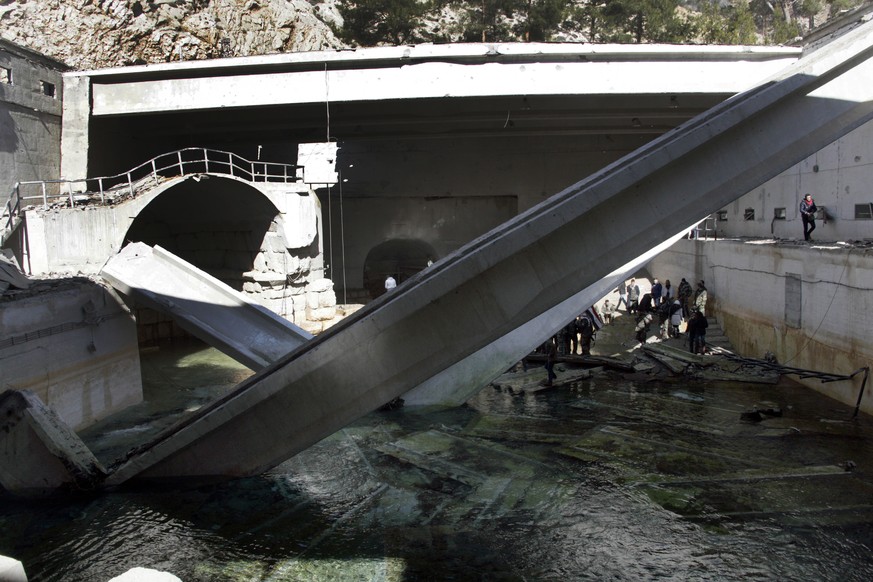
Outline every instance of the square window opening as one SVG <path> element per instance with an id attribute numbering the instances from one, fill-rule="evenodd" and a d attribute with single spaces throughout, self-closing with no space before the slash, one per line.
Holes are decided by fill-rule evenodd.
<path id="1" fill-rule="evenodd" d="M 12 69 L 5 67 L 0 67 L 0 84 L 12 84 Z"/>
<path id="2" fill-rule="evenodd" d="M 873 203 L 867 203 L 863 204 L 855 204 L 855 219 L 864 220 L 869 220 L 873 219 Z"/>
<path id="3" fill-rule="evenodd" d="M 54 98 L 56 94 L 55 84 L 44 81 L 40 81 L 40 89 L 42 94 Z"/>
<path id="4" fill-rule="evenodd" d="M 784 208 L 774 208 L 774 219 L 779 220 L 785 220 L 786 218 L 786 208 L 782 207 Z"/>
<path id="5" fill-rule="evenodd" d="M 755 209 L 753 208 L 746 208 L 744 211 L 744 220 L 746 221 L 750 221 L 755 220 Z"/>
<path id="6" fill-rule="evenodd" d="M 721 211 L 717 211 L 716 215 L 717 221 L 722 222 L 727 221 L 727 211 L 725 210 L 719 210 Z"/>

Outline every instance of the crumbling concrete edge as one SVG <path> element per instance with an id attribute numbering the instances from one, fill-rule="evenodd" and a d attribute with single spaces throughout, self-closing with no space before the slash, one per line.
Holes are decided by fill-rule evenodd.
<path id="1" fill-rule="evenodd" d="M 30 391 L 8 390 L 0 395 L 0 484 L 12 494 L 24 496 L 39 496 L 62 491 L 89 491 L 101 486 L 108 473 L 75 432 L 50 408 L 41 401 L 37 395 Z"/>

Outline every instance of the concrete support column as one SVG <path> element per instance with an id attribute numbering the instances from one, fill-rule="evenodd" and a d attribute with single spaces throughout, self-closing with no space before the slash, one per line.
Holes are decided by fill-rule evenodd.
<path id="1" fill-rule="evenodd" d="M 88 169 L 89 133 L 91 78 L 84 76 L 71 76 L 64 77 L 64 91 L 61 144 L 61 176 L 70 179 L 86 178 Z M 84 183 L 79 190 L 84 191 Z"/>

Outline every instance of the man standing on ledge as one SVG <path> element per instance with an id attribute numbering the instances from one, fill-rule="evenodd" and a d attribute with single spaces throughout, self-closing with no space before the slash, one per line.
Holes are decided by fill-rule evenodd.
<path id="1" fill-rule="evenodd" d="M 803 224 L 804 234 L 804 239 L 807 241 L 811 240 L 811 233 L 816 229 L 815 220 L 815 214 L 817 210 L 817 207 L 813 200 L 811 194 L 806 194 L 800 205 L 800 211 Z"/>

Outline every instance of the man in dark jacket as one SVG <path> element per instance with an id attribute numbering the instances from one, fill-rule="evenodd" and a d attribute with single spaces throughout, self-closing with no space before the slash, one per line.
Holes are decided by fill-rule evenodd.
<path id="1" fill-rule="evenodd" d="M 690 318 L 687 324 L 687 328 L 689 339 L 690 353 L 701 354 L 705 352 L 705 333 L 708 326 L 708 322 L 705 316 L 696 308 Z"/>
<path id="2" fill-rule="evenodd" d="M 693 294 L 692 288 L 685 278 L 682 278 L 678 288 L 678 296 L 682 309 L 682 317 L 687 320 L 690 315 L 690 299 Z"/>
<path id="3" fill-rule="evenodd" d="M 800 205 L 800 211 L 803 224 L 804 234 L 804 239 L 807 241 L 811 240 L 811 233 L 816 229 L 815 220 L 815 214 L 818 210 L 816 205 L 812 198 L 811 194 L 806 194 Z"/>

